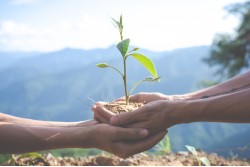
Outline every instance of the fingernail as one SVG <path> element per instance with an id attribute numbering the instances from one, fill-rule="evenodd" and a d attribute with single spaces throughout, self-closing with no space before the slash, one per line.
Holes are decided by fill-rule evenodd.
<path id="1" fill-rule="evenodd" d="M 148 130 L 144 129 L 143 128 L 140 132 L 140 135 L 145 136 L 149 135 L 148 134 Z"/>

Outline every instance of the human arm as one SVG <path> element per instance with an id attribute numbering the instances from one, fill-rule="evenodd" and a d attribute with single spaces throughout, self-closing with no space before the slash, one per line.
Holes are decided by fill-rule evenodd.
<path id="1" fill-rule="evenodd" d="M 162 131 L 153 136 L 147 137 L 148 133 L 145 129 L 137 128 L 131 128 L 127 129 L 104 124 L 99 124 L 95 121 L 91 121 L 90 126 L 80 127 L 48 127 L 32 126 L 22 125 L 4 122 L 0 122 L 0 154 L 15 153 L 20 153 L 46 150 L 64 148 L 96 148 L 104 150 L 117 155 L 124 158 L 139 152 L 144 151 L 148 149 L 153 146 L 163 138 L 166 132 Z"/>
<path id="2" fill-rule="evenodd" d="M 91 121 L 87 121 L 69 122 L 63 122 L 49 121 L 45 121 L 29 119 L 25 118 L 17 117 L 6 114 L 0 113 L 0 122 L 5 122 L 10 123 L 23 125 L 36 126 L 54 127 L 67 127 L 82 126 L 86 126 L 90 125 Z"/>
<path id="3" fill-rule="evenodd" d="M 172 126 L 177 124 L 197 122 L 220 122 L 243 123 L 250 123 L 250 105 L 249 101 L 250 97 L 250 88 L 233 93 L 209 98 L 196 100 L 190 100 L 170 101 L 162 100 L 156 101 L 149 103 L 142 107 L 132 112 L 124 113 L 118 115 L 114 115 L 110 112 L 105 109 L 100 105 L 95 106 L 94 108 L 95 117 L 99 118 L 100 116 L 108 120 L 110 124 L 117 126 L 144 128 L 148 129 L 151 134 L 155 133 L 160 130 L 166 129 Z"/>
<path id="4" fill-rule="evenodd" d="M 250 88 L 250 71 L 247 72 L 243 74 L 232 78 L 226 81 L 214 86 L 207 88 L 194 92 L 182 95 L 175 95 L 174 98 L 176 100 L 192 100 L 204 98 L 208 98 L 217 96 L 224 95 L 237 92 L 242 90 Z"/>
<path id="5" fill-rule="evenodd" d="M 158 100 L 195 100 L 203 98 L 215 97 L 216 96 L 228 94 L 240 91 L 245 89 L 250 88 L 250 71 L 244 74 L 237 76 L 217 85 L 210 87 L 194 92 L 185 94 L 177 95 L 166 95 L 161 93 L 153 92 L 148 93 L 146 92 L 142 92 L 134 95 L 130 97 L 130 101 L 147 103 Z M 122 100 L 122 98 L 121 98 L 117 100 Z"/>

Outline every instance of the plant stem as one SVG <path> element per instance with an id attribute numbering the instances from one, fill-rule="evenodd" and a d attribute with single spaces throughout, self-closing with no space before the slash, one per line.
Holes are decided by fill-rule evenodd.
<path id="1" fill-rule="evenodd" d="M 196 158 L 198 162 L 198 166 L 201 166 L 201 160 L 200 159 L 196 154 Z"/>
<path id="2" fill-rule="evenodd" d="M 147 81 L 144 79 L 142 80 L 141 80 L 135 83 L 134 85 L 130 91 L 128 95 L 130 96 L 136 87 L 143 82 Z"/>
<path id="3" fill-rule="evenodd" d="M 123 74 L 116 68 L 112 66 L 107 66 L 110 68 L 114 69 L 116 71 L 123 77 Z"/>
<path id="4" fill-rule="evenodd" d="M 123 78 L 124 85 L 125 97 L 126 105 L 130 104 L 129 103 L 129 96 L 127 91 L 127 87 L 126 72 L 126 57 L 124 57 L 123 60 L 124 73 Z"/>

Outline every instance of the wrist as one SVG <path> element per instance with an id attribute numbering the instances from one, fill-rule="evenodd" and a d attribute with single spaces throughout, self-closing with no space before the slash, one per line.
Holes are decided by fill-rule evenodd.
<path id="1" fill-rule="evenodd" d="M 59 127 L 60 131 L 58 133 L 58 137 L 55 137 L 55 140 L 52 140 L 50 143 L 51 147 L 56 146 L 59 148 L 90 148 L 91 146 L 91 128 L 89 127 Z"/>
<path id="2" fill-rule="evenodd" d="M 204 116 L 205 105 L 204 100 L 188 100 L 190 101 L 185 101 L 185 104 L 186 112 L 184 113 L 183 114 L 185 118 L 185 123 L 200 122 Z"/>
<path id="3" fill-rule="evenodd" d="M 190 100 L 180 100 L 178 101 L 171 101 L 166 102 L 165 109 L 165 113 L 164 118 L 166 118 L 165 122 L 173 121 L 174 119 L 174 124 L 179 124 L 188 123 L 197 122 L 199 117 L 199 114 L 195 112 L 199 111 L 197 108 L 197 104 Z"/>
<path id="4" fill-rule="evenodd" d="M 91 126 L 87 126 L 89 127 L 76 127 L 72 129 L 76 129 L 75 131 L 74 140 L 72 140 L 72 141 L 75 146 L 73 147 L 80 148 L 93 148 L 93 129 L 95 129 Z"/>

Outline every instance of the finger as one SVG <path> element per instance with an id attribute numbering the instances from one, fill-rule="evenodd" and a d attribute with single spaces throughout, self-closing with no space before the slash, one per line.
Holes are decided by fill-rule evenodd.
<path id="1" fill-rule="evenodd" d="M 123 97 L 125 96 L 121 97 L 113 101 L 125 101 L 125 97 Z"/>
<path id="2" fill-rule="evenodd" d="M 140 114 L 144 109 L 144 107 L 142 107 L 134 111 L 130 112 L 122 113 L 118 115 L 112 116 L 110 119 L 110 124 L 116 126 L 121 126 L 129 124 L 140 121 L 138 118 L 139 116 L 139 119 L 141 115 Z"/>
<path id="3" fill-rule="evenodd" d="M 167 131 L 163 130 L 165 131 L 160 131 L 160 132 L 145 139 L 140 140 L 135 142 L 136 143 L 130 142 L 127 147 L 128 148 L 131 150 L 128 150 L 128 155 L 126 156 L 128 156 L 138 153 L 145 151 L 149 149 L 155 145 L 160 141 L 163 139 L 167 132 Z"/>
<path id="4" fill-rule="evenodd" d="M 148 135 L 148 131 L 147 129 L 139 128 L 127 128 L 115 127 L 115 132 L 113 133 L 116 133 L 115 140 L 116 141 L 124 140 L 139 139 L 144 138 Z"/>
<path id="5" fill-rule="evenodd" d="M 129 99 L 129 101 L 134 102 L 140 102 L 139 99 L 140 99 L 140 95 L 138 94 L 134 94 L 136 95 L 131 95 Z"/>
<path id="6" fill-rule="evenodd" d="M 163 130 L 165 129 L 161 129 L 155 128 L 153 127 L 148 124 L 146 123 L 148 122 L 137 122 L 123 126 L 125 128 L 146 128 L 148 131 L 150 136 L 151 135 L 152 135 L 158 132 L 160 131 L 158 130 Z"/>
<path id="7" fill-rule="evenodd" d="M 96 109 L 95 112 L 107 120 L 110 120 L 112 116 L 115 116 L 115 114 L 105 108 L 98 105 L 97 107 L 96 105 Z"/>
<path id="8" fill-rule="evenodd" d="M 108 120 L 97 113 L 95 111 L 94 115 L 94 119 L 99 122 L 107 124 L 109 124 L 109 120 Z"/>
<path id="9" fill-rule="evenodd" d="M 98 102 L 96 102 L 92 107 L 91 109 L 94 113 L 97 109 L 95 108 L 98 106 L 103 106 L 108 103 L 100 101 Z"/>
<path id="10" fill-rule="evenodd" d="M 95 103 L 97 104 L 95 105 L 99 105 L 103 106 L 109 103 L 101 101 L 99 101 Z"/>

